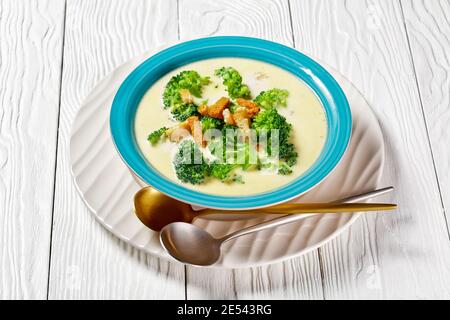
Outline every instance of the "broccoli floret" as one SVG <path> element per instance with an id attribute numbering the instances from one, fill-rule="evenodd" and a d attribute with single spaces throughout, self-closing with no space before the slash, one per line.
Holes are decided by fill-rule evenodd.
<path id="1" fill-rule="evenodd" d="M 217 148 L 222 147 L 223 143 L 222 141 L 218 139 L 213 139 L 215 140 L 210 141 L 208 145 L 208 149 L 210 150 L 211 154 L 215 155 Z"/>
<path id="2" fill-rule="evenodd" d="M 292 125 L 287 122 L 285 117 L 280 115 L 275 108 L 271 108 L 263 111 L 258 114 L 254 119 L 252 126 L 257 132 L 258 135 L 266 130 L 268 142 L 271 137 L 271 129 L 278 129 L 279 141 L 279 158 L 283 161 L 289 166 L 293 166 L 297 161 L 298 154 L 294 145 L 289 142 L 290 136 L 292 129 Z M 268 149 L 269 156 L 272 151 L 269 144 Z"/>
<path id="3" fill-rule="evenodd" d="M 280 143 L 279 150 L 279 157 L 286 162 L 288 166 L 292 166 L 296 164 L 298 156 L 298 154 L 294 145 L 286 141 L 282 143 Z"/>
<path id="4" fill-rule="evenodd" d="M 256 151 L 251 150 L 250 141 L 244 140 L 238 138 L 240 129 L 237 128 L 231 125 L 226 125 L 222 128 L 223 146 L 223 162 L 227 162 L 228 159 L 230 163 L 231 162 L 235 162 L 245 171 L 258 168 L 256 164 L 251 162 L 257 160 L 257 156 Z M 232 134 L 227 138 L 227 130 L 232 130 Z M 252 154 L 253 151 L 256 154 Z"/>
<path id="5" fill-rule="evenodd" d="M 249 98 L 251 94 L 249 89 L 247 85 L 242 84 L 242 78 L 237 70 L 231 67 L 222 67 L 222 68 L 215 70 L 215 75 L 220 77 L 223 79 L 223 83 L 227 88 L 228 93 L 230 97 L 234 99 L 239 98 Z"/>
<path id="6" fill-rule="evenodd" d="M 197 184 L 203 183 L 209 173 L 209 166 L 206 162 L 199 148 L 194 142 L 189 140 L 184 140 L 181 144 L 176 154 L 173 162 L 176 174 L 179 180 L 186 183 Z"/>
<path id="7" fill-rule="evenodd" d="M 239 129 L 233 125 L 225 124 L 222 128 L 221 133 L 222 131 L 222 135 L 224 146 L 225 147 L 227 142 L 230 146 L 235 146 L 237 139 L 237 134 Z M 233 138 L 235 139 L 228 139 L 228 142 L 227 139 L 227 132 L 230 133 L 230 138 L 234 137 Z"/>
<path id="8" fill-rule="evenodd" d="M 235 112 L 239 106 L 238 105 L 234 103 L 230 103 L 228 107 L 231 113 L 235 113 Z"/>
<path id="9" fill-rule="evenodd" d="M 238 182 L 236 181 L 242 182 L 242 180 L 239 175 L 233 174 L 235 173 L 231 172 L 239 166 L 237 164 L 215 163 L 211 163 L 210 166 L 210 170 L 209 172 L 211 176 L 220 180 L 225 183 Z"/>
<path id="10" fill-rule="evenodd" d="M 218 158 L 220 162 L 225 163 L 226 163 L 226 149 L 227 147 L 232 148 L 236 147 L 235 146 L 236 137 L 234 134 L 234 139 L 231 139 L 232 141 L 227 141 L 226 137 L 227 131 L 227 129 L 232 129 L 234 133 L 236 129 L 237 128 L 231 125 L 222 124 L 221 127 L 221 132 L 222 136 L 221 139 L 215 139 L 211 141 L 208 145 L 208 148 L 213 155 L 217 158 Z M 221 151 L 223 155 L 217 154 L 217 153 Z M 209 118 L 205 117 L 201 120 Z M 233 161 L 234 159 L 234 152 L 233 154 Z"/>
<path id="11" fill-rule="evenodd" d="M 279 167 L 278 170 L 278 174 L 283 175 L 288 175 L 292 173 L 292 170 L 286 163 L 282 162 Z"/>
<path id="12" fill-rule="evenodd" d="M 191 116 L 196 115 L 198 114 L 197 110 L 197 106 L 194 104 L 181 104 L 173 107 L 171 111 L 172 114 L 175 119 L 181 122 L 184 121 Z"/>
<path id="13" fill-rule="evenodd" d="M 285 107 L 287 102 L 286 101 L 289 94 L 287 90 L 285 90 L 274 88 L 274 89 L 263 91 L 254 99 L 254 103 L 255 102 L 263 108 L 267 109 L 270 108 Z"/>
<path id="14" fill-rule="evenodd" d="M 205 132 L 210 129 L 216 129 L 221 130 L 221 129 L 223 125 L 224 124 L 222 120 L 215 118 L 214 118 L 207 116 L 203 116 L 201 120 L 202 127 L 202 131 Z"/>
<path id="15" fill-rule="evenodd" d="M 180 89 L 188 89 L 190 93 L 196 97 L 201 97 L 203 85 L 209 84 L 209 77 L 201 77 L 198 72 L 191 70 L 181 72 L 175 76 L 173 76 L 167 84 L 164 91 L 163 96 L 163 101 L 165 108 L 167 108 L 178 105 L 183 104 L 183 102 L 180 93 Z"/>
<path id="16" fill-rule="evenodd" d="M 242 170 L 247 171 L 249 171 L 257 168 L 257 163 L 254 163 L 255 159 L 257 162 L 258 158 L 258 154 L 257 154 L 255 149 L 251 149 L 250 142 L 248 141 L 238 141 L 235 148 L 237 164 L 238 162 L 241 166 Z M 251 153 L 254 152 L 254 154 Z"/>
<path id="17" fill-rule="evenodd" d="M 267 131 L 268 137 L 270 139 L 270 132 L 273 128 L 279 130 L 279 134 L 280 144 L 285 141 L 289 139 L 290 133 L 293 126 L 287 122 L 286 118 L 279 114 L 276 109 L 268 109 L 259 113 L 255 116 L 252 124 L 252 128 L 256 130 L 258 135 L 259 134 L 264 131 Z"/>
<path id="18" fill-rule="evenodd" d="M 186 183 L 197 184 L 203 183 L 207 177 L 210 177 L 218 179 L 225 183 L 239 182 L 242 183 L 242 178 L 232 172 L 235 169 L 240 166 L 237 164 L 230 164 L 215 162 L 208 164 L 198 146 L 192 140 L 186 140 L 181 143 L 173 161 L 176 174 L 179 180 Z"/>
<path id="19" fill-rule="evenodd" d="M 237 131 L 238 129 L 237 127 L 229 124 L 227 124 L 223 126 L 222 131 L 222 132 L 224 136 L 226 135 L 226 131 L 229 130 Z"/>
<path id="20" fill-rule="evenodd" d="M 222 130 L 223 156 L 223 162 L 227 162 L 227 159 L 234 161 L 236 161 L 236 153 L 238 140 L 237 138 L 239 129 L 234 126 L 228 124 L 223 126 Z M 234 150 L 231 153 L 230 150 Z"/>
<path id="21" fill-rule="evenodd" d="M 161 138 L 163 136 L 167 129 L 166 127 L 161 127 L 163 128 L 158 129 L 149 134 L 148 138 L 147 138 L 149 142 L 153 145 L 157 143 Z"/>

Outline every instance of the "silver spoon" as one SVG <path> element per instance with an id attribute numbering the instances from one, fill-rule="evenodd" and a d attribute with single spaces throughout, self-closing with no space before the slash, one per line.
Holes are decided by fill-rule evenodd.
<path id="1" fill-rule="evenodd" d="M 173 258 L 183 263 L 199 266 L 207 266 L 212 265 L 218 261 L 220 257 L 222 244 L 241 236 L 304 219 L 316 214 L 306 214 L 302 215 L 289 215 L 280 217 L 239 230 L 219 239 L 214 238 L 210 233 L 192 224 L 183 222 L 175 222 L 168 225 L 163 228 L 160 233 L 160 240 L 162 245 Z M 350 203 L 363 201 L 393 191 L 393 186 L 365 193 L 336 201 L 334 203 Z"/>

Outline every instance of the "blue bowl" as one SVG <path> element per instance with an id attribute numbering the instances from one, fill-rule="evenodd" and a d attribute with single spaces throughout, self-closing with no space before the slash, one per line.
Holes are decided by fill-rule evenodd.
<path id="1" fill-rule="evenodd" d="M 351 136 L 352 120 L 348 102 L 341 88 L 331 75 L 319 64 L 305 55 L 293 49 L 277 43 L 254 38 L 234 36 L 230 37 L 211 37 L 181 43 L 159 52 L 142 63 L 125 79 L 114 98 L 110 116 L 110 126 L 112 137 L 117 149 L 125 163 L 140 179 L 169 196 L 185 202 L 205 207 L 228 209 L 248 209 L 274 205 L 294 198 L 314 187 L 326 177 L 337 165 L 345 152 Z M 328 127 L 328 134 L 322 151 L 319 157 L 309 170 L 299 177 L 283 187 L 267 192 L 249 196 L 221 196 L 202 193 L 187 188 L 169 179 L 161 174 L 150 165 L 138 148 L 134 133 L 134 119 L 139 102 L 148 89 L 159 79 L 172 70 L 191 62 L 218 57 L 237 57 L 259 60 L 287 70 L 305 82 L 315 93 L 323 105 L 326 115 Z"/>

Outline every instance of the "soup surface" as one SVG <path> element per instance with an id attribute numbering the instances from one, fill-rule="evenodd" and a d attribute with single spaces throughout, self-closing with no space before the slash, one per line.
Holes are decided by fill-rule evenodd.
<path id="1" fill-rule="evenodd" d="M 226 196 L 251 195 L 269 191 L 285 185 L 297 178 L 310 168 L 319 156 L 325 142 L 327 133 L 326 115 L 320 102 L 312 90 L 304 83 L 292 74 L 280 68 L 260 61 L 237 58 L 218 58 L 195 62 L 184 66 L 167 74 L 156 82 L 145 94 L 138 107 L 135 120 L 135 135 L 139 148 L 152 167 L 171 180 L 188 188 L 205 193 Z M 296 164 L 291 167 L 292 173 L 287 175 L 281 175 L 269 170 L 255 170 L 245 171 L 240 168 L 236 169 L 236 173 L 242 177 L 242 183 L 225 183 L 217 179 L 207 179 L 203 183 L 195 185 L 181 182 L 177 177 L 173 164 L 174 155 L 177 151 L 177 144 L 166 139 L 157 144 L 152 145 L 148 140 L 149 133 L 162 127 L 173 127 L 177 122 L 172 118 L 170 109 L 164 109 L 162 98 L 166 85 L 173 76 L 184 70 L 194 70 L 203 76 L 210 76 L 210 83 L 204 86 L 201 98 L 194 98 L 195 103 L 200 104 L 206 99 L 213 102 L 228 94 L 221 78 L 215 76 L 214 71 L 224 66 L 229 66 L 238 70 L 243 80 L 250 90 L 253 97 L 258 95 L 261 91 L 277 88 L 283 89 L 289 92 L 286 106 L 277 108 L 278 112 L 293 126 L 290 139 L 298 152 L 298 158 Z"/>

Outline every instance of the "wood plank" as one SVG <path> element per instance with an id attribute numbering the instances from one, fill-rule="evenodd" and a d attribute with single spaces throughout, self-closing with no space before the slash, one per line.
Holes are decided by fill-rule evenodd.
<path id="1" fill-rule="evenodd" d="M 384 132 L 387 155 L 383 184 L 396 186 L 396 195 L 391 199 L 399 204 L 400 209 L 392 215 L 366 215 L 341 236 L 325 246 L 320 250 L 323 262 L 325 298 L 337 299 L 346 298 L 450 298 L 450 252 L 449 241 L 424 122 L 400 6 L 397 1 L 321 1 L 291 1 L 294 32 L 297 47 L 336 68 L 356 85 L 366 97 L 378 117 Z"/>
<path id="2" fill-rule="evenodd" d="M 401 1 L 403 9 L 412 52 L 413 60 L 417 77 L 424 114 L 426 120 L 441 192 L 441 195 L 447 218 L 447 225 L 450 231 L 450 194 L 447 190 L 450 190 L 450 148 L 449 144 L 450 138 L 450 132 L 447 127 L 450 122 L 450 28 L 450 1 L 426 1 L 420 0 L 418 1 Z"/>
<path id="3" fill-rule="evenodd" d="M 296 299 L 315 299 L 322 298 L 322 286 L 317 249 L 305 256 L 285 262 L 263 267 L 234 270 L 224 270 L 202 269 L 187 267 L 187 299 L 194 299 Z M 242 35 L 258 37 L 276 41 L 289 45 L 293 45 L 288 1 L 231 1 L 227 0 L 213 1 L 197 0 L 193 1 L 179 0 L 180 30 L 181 40 L 205 36 L 222 35 Z"/>
<path id="4" fill-rule="evenodd" d="M 229 1 L 223 0 L 214 1 L 198 0 L 179 0 L 179 11 L 180 39 L 185 40 L 201 37 L 227 35 L 231 35 L 252 36 L 267 39 L 290 45 L 292 44 L 292 32 L 290 22 L 288 0 L 249 0 L 245 1 L 233 0 Z"/>
<path id="5" fill-rule="evenodd" d="M 0 1 L 0 203 L 0 299 L 45 299 L 47 291 L 48 269 L 55 163 L 55 157 L 59 101 L 60 75 L 64 10 L 64 2 L 56 0 L 36 1 L 12 1 Z"/>
<path id="6" fill-rule="evenodd" d="M 97 223 L 76 192 L 70 173 L 68 147 L 71 123 L 82 101 L 99 80 L 125 61 L 146 50 L 177 38 L 176 1 L 139 1 L 127 2 L 119 0 L 83 1 L 68 0 L 67 7 L 60 126 L 60 132 L 57 165 L 54 223 L 51 259 L 49 298 L 54 299 L 164 299 L 168 298 L 184 299 L 184 268 L 179 264 L 173 264 L 142 253 L 117 239 Z"/>
<path id="7" fill-rule="evenodd" d="M 322 282 L 318 258 L 317 249 L 307 255 L 280 263 L 260 267 L 236 269 L 199 269 L 192 267 L 187 267 L 186 281 L 187 283 L 187 299 L 300 299 L 304 300 L 309 299 L 322 299 Z"/>

